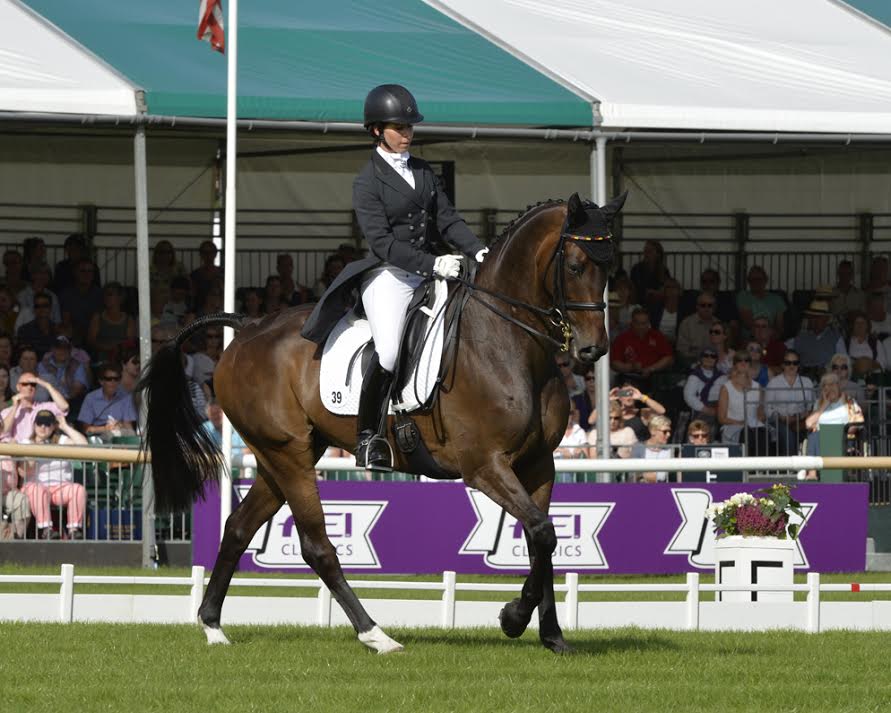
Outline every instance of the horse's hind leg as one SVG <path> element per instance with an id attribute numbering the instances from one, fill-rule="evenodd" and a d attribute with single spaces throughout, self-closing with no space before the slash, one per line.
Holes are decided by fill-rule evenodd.
<path id="1" fill-rule="evenodd" d="M 361 642 L 381 654 L 403 651 L 403 647 L 384 633 L 371 618 L 345 579 L 337 554 L 326 533 L 324 517 L 315 476 L 315 455 L 292 442 L 281 450 L 266 452 L 292 512 L 300 539 L 301 553 L 305 561 L 317 573 L 341 607 L 356 631 Z"/>
<path id="2" fill-rule="evenodd" d="M 268 482 L 268 477 L 260 468 L 261 476 L 252 486 L 243 500 L 227 519 L 223 537 L 208 586 L 198 613 L 199 620 L 202 624 L 209 644 L 220 643 L 229 643 L 220 627 L 221 609 L 233 574 L 242 555 L 259 527 L 277 512 L 284 502 L 284 497 L 275 485 Z"/>

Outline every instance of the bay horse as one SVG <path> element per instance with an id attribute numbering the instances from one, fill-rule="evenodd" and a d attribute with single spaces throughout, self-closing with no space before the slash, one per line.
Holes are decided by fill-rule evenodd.
<path id="1" fill-rule="evenodd" d="M 532 562 L 520 596 L 503 607 L 500 626 L 508 637 L 520 637 L 538 608 L 540 642 L 555 653 L 569 651 L 556 616 L 552 558 L 558 540 L 548 514 L 555 473 L 553 455 L 566 428 L 569 406 L 568 390 L 554 362 L 557 351 L 568 351 L 581 362 L 592 364 L 608 349 L 603 297 L 615 248 L 608 227 L 626 199 L 624 194 L 601 208 L 573 196 L 567 201 L 547 201 L 519 216 L 493 244 L 474 281 L 456 286 L 471 292 L 460 317 L 459 344 L 450 367 L 450 388 L 440 393 L 433 413 L 412 414 L 437 465 L 484 493 L 523 525 Z M 219 361 L 213 377 L 217 401 L 257 458 L 259 476 L 226 523 L 220 549 L 198 614 L 209 643 L 229 643 L 219 626 L 223 601 L 238 562 L 256 531 L 287 502 L 292 512 L 304 558 L 343 609 L 362 643 L 381 654 L 403 649 L 375 624 L 345 579 L 335 550 L 327 537 L 314 466 L 329 444 L 351 450 L 355 442 L 356 418 L 331 414 L 320 402 L 320 347 L 299 335 L 309 310 L 297 307 L 247 323 L 240 315 L 223 313 L 199 319 L 155 353 L 140 384 L 148 404 L 145 446 L 150 448 L 157 507 L 183 510 L 202 495 L 205 482 L 219 480 L 220 454 L 191 403 L 180 346 L 192 333 L 211 325 L 229 325 L 239 330 Z M 395 470 L 409 469 L 400 452 L 396 450 Z"/>

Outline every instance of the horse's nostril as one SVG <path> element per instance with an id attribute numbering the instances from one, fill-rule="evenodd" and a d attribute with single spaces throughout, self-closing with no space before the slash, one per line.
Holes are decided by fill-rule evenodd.
<path id="1" fill-rule="evenodd" d="M 591 363 L 595 362 L 606 353 L 606 350 L 597 346 L 590 346 L 579 350 L 579 356 L 582 361 L 586 363 Z"/>

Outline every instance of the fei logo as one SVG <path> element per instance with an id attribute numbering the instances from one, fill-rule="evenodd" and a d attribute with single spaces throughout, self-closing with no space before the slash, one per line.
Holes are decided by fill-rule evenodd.
<path id="1" fill-rule="evenodd" d="M 356 501 L 322 500 L 327 534 L 336 551 L 343 567 L 379 569 L 381 565 L 370 538 L 371 532 L 387 504 L 386 501 Z M 310 568 L 302 558 L 298 533 L 290 510 L 285 504 L 255 535 L 247 549 L 252 555 L 253 562 L 261 567 Z M 239 497 L 243 498 L 250 486 L 238 486 Z"/>
<path id="2" fill-rule="evenodd" d="M 708 490 L 680 488 L 674 488 L 672 494 L 682 519 L 682 523 L 675 533 L 663 554 L 674 555 L 686 555 L 691 566 L 706 569 L 715 567 L 714 547 L 716 536 L 713 523 L 706 512 L 712 503 L 711 494 Z M 799 534 L 804 528 L 819 503 L 802 503 L 801 508 L 804 518 L 791 514 L 790 524 L 800 524 Z M 800 539 L 795 539 L 796 550 L 793 567 L 809 569 L 809 563 Z"/>
<path id="3" fill-rule="evenodd" d="M 615 504 L 611 503 L 575 503 L 558 502 L 551 503 L 549 517 L 555 528 L 558 544 L 553 556 L 554 569 L 607 569 L 608 565 L 597 539 L 597 535 Z M 459 550 L 459 554 L 484 555 L 483 560 L 487 566 L 498 569 L 521 569 L 529 566 L 529 553 L 522 525 L 499 506 L 478 490 L 466 489 L 467 494 L 477 517 L 476 525 Z"/>

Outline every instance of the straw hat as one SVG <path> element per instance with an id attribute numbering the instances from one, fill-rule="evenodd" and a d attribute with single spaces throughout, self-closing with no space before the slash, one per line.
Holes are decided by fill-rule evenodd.
<path id="1" fill-rule="evenodd" d="M 830 317 L 832 315 L 828 301 L 821 299 L 813 299 L 804 313 L 805 316 L 823 316 Z"/>

